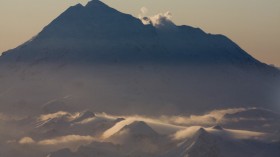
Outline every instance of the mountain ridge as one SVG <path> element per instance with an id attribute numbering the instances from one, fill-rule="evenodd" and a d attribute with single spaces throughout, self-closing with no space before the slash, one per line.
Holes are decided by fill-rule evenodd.
<path id="1" fill-rule="evenodd" d="M 259 68 L 264 67 L 273 71 L 278 71 L 257 60 L 243 50 L 236 44 L 225 36 L 208 34 L 199 29 L 184 25 L 175 27 L 176 31 L 167 31 L 158 29 L 151 24 L 145 25 L 138 19 L 128 14 L 122 13 L 110 7 L 98 0 L 93 0 L 84 6 L 80 4 L 70 7 L 48 25 L 30 41 L 14 49 L 4 52 L 0 59 L 1 62 L 12 60 L 24 62 L 35 62 L 39 60 L 43 62 L 61 62 L 65 61 L 91 63 L 142 63 L 148 62 L 152 63 L 173 64 L 234 64 L 234 66 L 258 67 Z"/>

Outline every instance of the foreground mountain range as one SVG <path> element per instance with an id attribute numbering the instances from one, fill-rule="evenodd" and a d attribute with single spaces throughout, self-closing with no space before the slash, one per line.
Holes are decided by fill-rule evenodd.
<path id="1" fill-rule="evenodd" d="M 280 156 L 280 110 L 279 106 L 280 78 L 280 73 L 278 69 L 256 60 L 232 41 L 223 35 L 214 35 L 206 33 L 200 29 L 187 26 L 177 26 L 167 17 L 163 14 L 153 17 L 146 17 L 139 19 L 127 14 L 122 13 L 110 7 L 98 0 L 93 0 L 84 6 L 79 4 L 68 9 L 43 29 L 40 33 L 30 40 L 16 48 L 3 53 L 0 60 L 0 157 L 88 157 L 97 156 L 102 157 L 123 156 L 164 157 L 261 157 L 265 156 L 274 157 Z"/>
<path id="2" fill-rule="evenodd" d="M 269 110 L 254 108 L 234 108 L 236 109 L 217 110 L 200 115 L 193 115 L 188 117 L 170 116 L 153 117 L 141 116 L 116 116 L 103 113 L 94 113 L 90 111 L 86 111 L 73 113 L 65 112 L 58 112 L 50 114 L 39 115 L 36 117 L 25 117 L 14 119 L 8 117 L 4 120 L 1 120 L 1 124 L 5 129 L 10 131 L 1 130 L 1 156 L 45 157 L 90 157 L 97 156 L 102 157 L 123 156 L 164 157 L 234 157 L 249 157 L 247 156 L 261 157 L 265 156 L 276 157 L 280 156 L 280 138 L 279 134 L 280 114 Z M 249 123 L 249 125 L 242 125 L 245 123 Z"/>

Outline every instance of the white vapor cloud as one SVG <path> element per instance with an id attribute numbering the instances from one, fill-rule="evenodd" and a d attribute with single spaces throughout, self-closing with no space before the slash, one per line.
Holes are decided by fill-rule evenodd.
<path id="1" fill-rule="evenodd" d="M 143 24 L 148 25 L 146 24 L 151 24 L 155 27 L 157 28 L 161 28 L 166 29 L 175 28 L 176 26 L 172 21 L 172 13 L 169 11 L 168 11 L 164 13 L 160 13 L 156 15 L 148 17 L 146 15 L 148 11 L 144 6 L 142 9 L 141 7 L 141 14 L 139 16 L 139 20 L 140 18 L 143 23 Z"/>
<path id="2" fill-rule="evenodd" d="M 169 123 L 179 125 L 185 125 L 189 126 L 192 125 L 211 126 L 215 125 L 219 123 L 223 123 L 227 121 L 222 117 L 227 114 L 232 114 L 247 110 L 244 108 L 235 108 L 233 109 L 215 110 L 210 112 L 203 115 L 190 115 L 189 117 L 183 116 L 162 116 L 161 119 L 166 122 Z"/>
<path id="3" fill-rule="evenodd" d="M 170 27 L 172 26 L 173 28 L 174 24 L 171 20 L 172 16 L 171 12 L 167 11 L 169 12 L 164 13 L 160 13 L 151 17 L 150 18 L 150 19 L 152 23 L 155 27 Z"/>
<path id="4" fill-rule="evenodd" d="M 265 139 L 268 135 L 268 134 L 260 132 L 249 131 L 243 130 L 239 130 L 225 129 L 221 130 L 213 129 L 212 127 L 208 128 L 204 128 L 200 126 L 193 126 L 189 127 L 185 128 L 187 129 L 183 129 L 178 131 L 172 136 L 174 140 L 180 140 L 190 138 L 194 136 L 197 132 L 198 130 L 202 128 L 209 133 L 213 134 L 213 135 L 217 134 L 224 137 L 228 138 L 237 139 Z"/>
<path id="5" fill-rule="evenodd" d="M 64 136 L 51 139 L 43 140 L 38 142 L 39 145 L 63 145 L 71 143 L 89 143 L 93 141 L 95 139 L 91 136 L 87 136 L 73 135 L 66 135 L 68 136 Z"/>
<path id="6" fill-rule="evenodd" d="M 36 142 L 30 137 L 22 137 L 24 138 L 20 139 L 18 143 L 21 144 L 33 144 Z"/>
<path id="7" fill-rule="evenodd" d="M 171 28 L 175 26 L 171 19 L 172 19 L 172 13 L 169 11 L 168 11 L 164 13 L 160 13 L 153 16 L 147 16 L 148 12 L 149 12 L 148 8 L 144 6 L 140 10 L 140 14 L 138 16 L 141 21 L 146 25 L 151 24 L 156 27 L 159 28 Z"/>
<path id="8" fill-rule="evenodd" d="M 180 130 L 173 135 L 173 139 L 178 140 L 188 138 L 193 136 L 201 127 L 202 126 L 191 126 L 193 127 L 189 127 L 185 129 Z"/>
<path id="9" fill-rule="evenodd" d="M 72 135 L 71 135 L 67 135 L 67 136 L 56 137 L 56 138 L 42 140 L 37 142 L 30 137 L 25 137 L 21 138 L 18 142 L 20 144 L 30 144 L 47 145 L 63 145 L 71 143 L 87 142 L 91 142 L 96 139 L 95 138 L 91 136 Z"/>
<path id="10" fill-rule="evenodd" d="M 22 145 L 26 145 L 39 146 L 43 148 L 52 150 L 56 150 L 64 148 L 68 148 L 74 150 L 78 148 L 80 146 L 89 144 L 95 140 L 95 138 L 91 136 L 72 135 L 65 135 L 67 136 L 62 136 L 54 138 L 37 141 L 34 140 L 30 137 L 24 137 L 18 141 L 18 144 Z"/>
<path id="11" fill-rule="evenodd" d="M 42 115 L 37 119 L 40 121 L 45 121 L 51 119 L 60 117 L 68 115 L 70 115 L 68 112 L 60 111 L 55 113 Z"/>

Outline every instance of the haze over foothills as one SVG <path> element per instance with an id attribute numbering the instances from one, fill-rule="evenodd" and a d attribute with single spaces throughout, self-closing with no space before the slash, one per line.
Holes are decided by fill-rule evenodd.
<path id="1" fill-rule="evenodd" d="M 168 11 L 172 13 L 172 20 L 179 25 L 183 24 L 201 28 L 209 33 L 218 34 L 224 34 L 240 45 L 245 50 L 258 59 L 269 64 L 280 65 L 280 14 L 280 0 L 270 0 L 266 1 L 262 0 L 237 0 L 233 1 L 227 0 L 213 0 L 209 1 L 201 0 L 174 0 L 170 1 L 166 0 L 133 0 L 104 0 L 102 1 L 117 9 L 126 13 L 131 14 L 137 18 L 141 12 L 141 7 L 143 16 L 149 16 Z M 45 26 L 49 23 L 62 12 L 70 6 L 79 3 L 86 4 L 88 0 L 24 0 L 26 1 L 18 0 L 9 1 L 7 0 L 0 0 L 0 52 L 16 47 L 37 34 Z"/>

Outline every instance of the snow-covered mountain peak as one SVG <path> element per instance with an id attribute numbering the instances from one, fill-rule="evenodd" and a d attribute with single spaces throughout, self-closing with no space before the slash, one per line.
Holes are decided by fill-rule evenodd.
<path id="1" fill-rule="evenodd" d="M 129 131 L 130 134 L 137 135 L 146 135 L 150 136 L 157 135 L 157 133 L 148 125 L 144 122 L 142 121 L 136 121 L 132 123 L 123 127 L 120 131 L 121 132 L 125 131 Z"/>
<path id="2" fill-rule="evenodd" d="M 199 140 L 197 139 L 203 140 L 207 139 L 211 136 L 209 132 L 206 132 L 208 131 L 203 128 L 201 128 L 195 133 L 196 134 L 192 137 L 196 139 L 194 140 Z"/>

